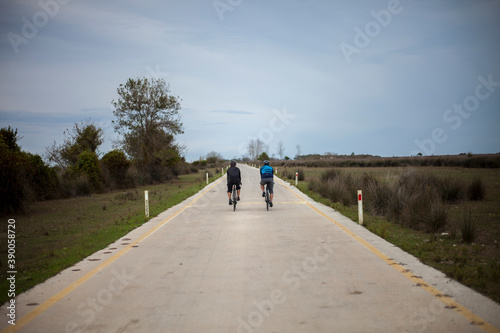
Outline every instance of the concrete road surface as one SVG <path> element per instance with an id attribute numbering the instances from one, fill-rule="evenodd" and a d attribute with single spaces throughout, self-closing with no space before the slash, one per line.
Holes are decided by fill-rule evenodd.
<path id="1" fill-rule="evenodd" d="M 276 179 L 274 207 L 267 211 L 258 185 L 259 179 L 258 169 L 240 165 L 243 177 L 242 196 L 235 213 L 228 204 L 224 177 L 191 198 L 163 213 L 121 239 L 16 299 L 16 326 L 8 325 L 7 304 L 2 307 L 2 328 L 24 332 L 323 332 L 500 332 L 500 305 L 449 279 L 329 208 L 314 202 L 282 180 Z"/>

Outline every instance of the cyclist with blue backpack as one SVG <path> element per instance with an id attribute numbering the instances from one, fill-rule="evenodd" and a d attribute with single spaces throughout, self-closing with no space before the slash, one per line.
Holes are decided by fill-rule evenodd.
<path id="1" fill-rule="evenodd" d="M 272 203 L 274 194 L 273 187 L 274 182 L 273 178 L 274 172 L 273 168 L 269 165 L 269 160 L 268 162 L 267 160 L 263 162 L 264 165 L 260 168 L 261 180 L 260 185 L 262 192 L 263 190 L 262 197 L 265 197 L 265 192 L 264 185 L 268 184 L 267 185 L 270 195 L 270 200 L 269 204 L 271 208 L 274 204 Z"/>

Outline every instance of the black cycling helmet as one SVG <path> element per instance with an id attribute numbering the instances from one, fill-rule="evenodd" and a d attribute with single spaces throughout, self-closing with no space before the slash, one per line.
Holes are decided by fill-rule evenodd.
<path id="1" fill-rule="evenodd" d="M 230 164 L 232 166 L 236 166 L 236 162 L 235 161 L 231 161 Z"/>
<path id="2" fill-rule="evenodd" d="M 269 161 L 267 160 L 266 160 L 262 163 L 265 165 L 269 165 Z"/>

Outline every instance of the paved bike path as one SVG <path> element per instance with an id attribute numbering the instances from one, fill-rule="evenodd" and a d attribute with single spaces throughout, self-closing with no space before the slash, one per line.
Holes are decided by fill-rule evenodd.
<path id="1" fill-rule="evenodd" d="M 193 197 L 163 213 L 108 247 L 17 298 L 17 325 L 10 327 L 23 332 L 422 332 L 495 332 L 500 325 L 498 304 L 454 282 L 327 207 L 313 202 L 294 188 L 280 180 L 276 180 L 274 207 L 267 211 L 258 185 L 259 177 L 257 169 L 239 165 L 242 170 L 243 186 L 236 212 L 228 204 L 225 179 L 218 180 Z M 10 326 L 4 320 L 2 328 Z"/>

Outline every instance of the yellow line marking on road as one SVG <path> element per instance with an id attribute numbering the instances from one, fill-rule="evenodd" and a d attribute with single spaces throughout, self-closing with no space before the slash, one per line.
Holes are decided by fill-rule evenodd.
<path id="1" fill-rule="evenodd" d="M 181 213 L 188 207 L 194 203 L 210 190 L 221 182 L 222 177 L 217 180 L 211 186 L 196 197 L 186 205 L 160 222 L 160 223 L 149 230 L 133 242 L 99 265 L 87 273 L 76 281 L 59 292 L 15 322 L 15 326 L 11 326 L 3 330 L 2 333 L 7 333 L 16 332 L 24 326 L 33 320 L 80 286 L 83 284 L 100 271 L 124 255 L 135 246 L 140 243 Z"/>
<path id="2" fill-rule="evenodd" d="M 472 324 L 476 325 L 486 332 L 491 333 L 495 332 L 499 333 L 500 330 L 471 311 L 450 297 L 415 275 L 407 269 L 383 253 L 375 247 L 343 225 L 321 211 L 302 198 L 287 186 L 283 184 L 282 185 L 297 197 L 303 201 L 312 209 L 320 215 L 332 222 L 342 230 L 361 244 L 377 256 L 413 282 L 418 286 L 422 288 L 429 293 L 445 304 L 447 308 L 453 309 L 468 320 Z"/>

